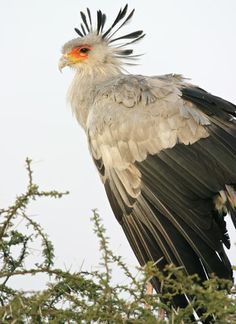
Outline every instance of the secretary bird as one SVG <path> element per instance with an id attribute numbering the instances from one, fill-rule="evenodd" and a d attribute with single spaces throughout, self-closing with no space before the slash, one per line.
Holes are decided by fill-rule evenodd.
<path id="1" fill-rule="evenodd" d="M 121 226 L 140 264 L 144 265 L 151 260 L 157 263 L 157 267 L 162 271 L 167 264 L 173 264 L 182 268 L 187 275 L 197 273 L 203 282 L 213 273 L 219 277 L 232 280 L 232 267 L 224 249 L 230 247 L 230 242 L 226 227 L 225 217 L 228 213 L 236 226 L 236 106 L 190 83 L 180 75 L 145 76 L 129 74 L 123 69 L 123 64 L 130 64 L 137 58 L 130 46 L 145 37 L 142 30 L 119 36 L 115 36 L 132 18 L 134 10 L 129 13 L 127 4 L 118 14 L 111 26 L 105 30 L 106 15 L 99 10 L 97 14 L 97 24 L 93 25 L 90 9 L 85 13 L 81 12 L 82 22 L 79 29 L 75 28 L 78 37 L 71 40 L 63 46 L 59 66 L 60 70 L 66 66 L 73 68 L 75 75 L 69 91 L 69 98 L 74 114 L 86 133 L 90 151 L 103 183 L 114 214 Z M 172 299 L 174 307 L 185 307 L 188 301 L 186 296 L 179 295 Z M 153 279 L 152 284 L 156 290 L 160 289 L 158 280 Z"/>

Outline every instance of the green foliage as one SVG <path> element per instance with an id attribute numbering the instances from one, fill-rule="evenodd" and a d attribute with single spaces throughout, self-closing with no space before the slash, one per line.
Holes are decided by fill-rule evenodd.
<path id="1" fill-rule="evenodd" d="M 210 314 L 214 314 L 216 323 L 236 323 L 235 287 L 229 282 L 213 277 L 202 285 L 199 284 L 197 276 L 186 277 L 180 269 L 173 266 L 167 267 L 164 273 L 160 272 L 154 264 L 150 263 L 144 268 L 138 269 L 136 276 L 131 272 L 120 256 L 115 255 L 109 246 L 109 241 L 97 211 L 93 210 L 92 219 L 95 233 L 98 239 L 101 256 L 100 270 L 91 272 L 73 272 L 54 268 L 54 252 L 53 245 L 39 224 L 32 219 L 27 213 L 27 208 L 31 201 L 42 197 L 59 198 L 66 194 L 55 191 L 41 191 L 37 185 L 33 183 L 33 175 L 31 167 L 31 161 L 27 158 L 26 165 L 29 181 L 26 192 L 16 198 L 15 202 L 9 207 L 0 211 L 0 323 L 138 323 L 193 323 L 192 315 L 193 309 L 205 309 L 202 319 L 206 318 Z M 11 279 L 15 277 L 35 276 L 44 273 L 48 278 L 48 286 L 40 291 L 29 292 L 12 288 Z M 174 295 L 185 292 L 189 296 L 195 296 L 192 302 L 184 309 L 174 310 L 171 306 L 171 301 Z M 26 266 L 31 258 L 30 245 L 35 240 L 39 240 L 41 245 L 41 254 L 38 258 L 39 262 L 35 263 L 32 267 Z M 146 285 L 155 275 L 161 283 L 162 293 L 147 294 Z M 126 284 L 114 283 L 113 273 L 114 265 L 122 270 L 126 278 Z M 16 225 L 24 220 L 28 232 L 19 229 Z M 160 300 L 161 295 L 164 299 Z"/>

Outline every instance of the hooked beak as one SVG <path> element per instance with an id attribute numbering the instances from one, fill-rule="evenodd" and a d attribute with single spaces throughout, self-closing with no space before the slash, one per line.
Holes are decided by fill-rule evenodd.
<path id="1" fill-rule="evenodd" d="M 71 63 L 67 55 L 63 55 L 60 59 L 58 65 L 59 71 L 62 72 L 62 69 L 67 66 L 71 64 Z"/>

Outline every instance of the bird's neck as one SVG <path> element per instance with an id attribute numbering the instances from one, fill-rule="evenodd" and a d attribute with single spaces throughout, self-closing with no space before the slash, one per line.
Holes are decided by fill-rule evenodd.
<path id="1" fill-rule="evenodd" d="M 88 67 L 76 71 L 75 75 L 68 93 L 68 98 L 70 102 L 72 109 L 73 113 L 75 113 L 77 119 L 81 126 L 86 130 L 86 123 L 88 115 L 93 103 L 96 87 L 108 80 L 113 78 L 118 75 L 122 73 L 119 67 L 110 65 L 106 67 L 102 66 L 97 66 L 92 68 Z"/>

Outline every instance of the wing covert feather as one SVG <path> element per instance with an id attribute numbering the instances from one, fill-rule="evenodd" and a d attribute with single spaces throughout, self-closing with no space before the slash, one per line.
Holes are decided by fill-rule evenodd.
<path id="1" fill-rule="evenodd" d="M 192 111 L 192 103 L 188 104 L 181 98 L 180 85 L 175 85 L 171 82 L 168 83 L 161 79 L 150 79 L 137 76 L 130 79 L 127 75 L 117 81 L 111 82 L 100 87 L 97 91 L 97 95 L 93 106 L 88 116 L 87 124 L 88 134 L 90 141 L 90 146 L 93 156 L 97 159 L 102 158 L 104 164 L 106 168 L 113 167 L 122 168 L 127 163 L 144 160 L 148 154 L 155 154 L 160 152 L 161 150 L 173 147 L 178 143 L 191 144 L 196 142 L 201 138 L 207 138 L 209 134 L 204 126 L 210 123 L 206 116 L 196 109 Z M 133 106 L 126 105 L 126 97 L 133 101 Z M 150 96 L 150 100 L 143 99 L 143 91 L 145 91 L 145 97 Z M 122 93 L 118 100 L 116 94 Z M 127 82 L 129 85 L 129 90 L 127 90 Z M 130 89 L 132 85 L 132 92 Z"/>

